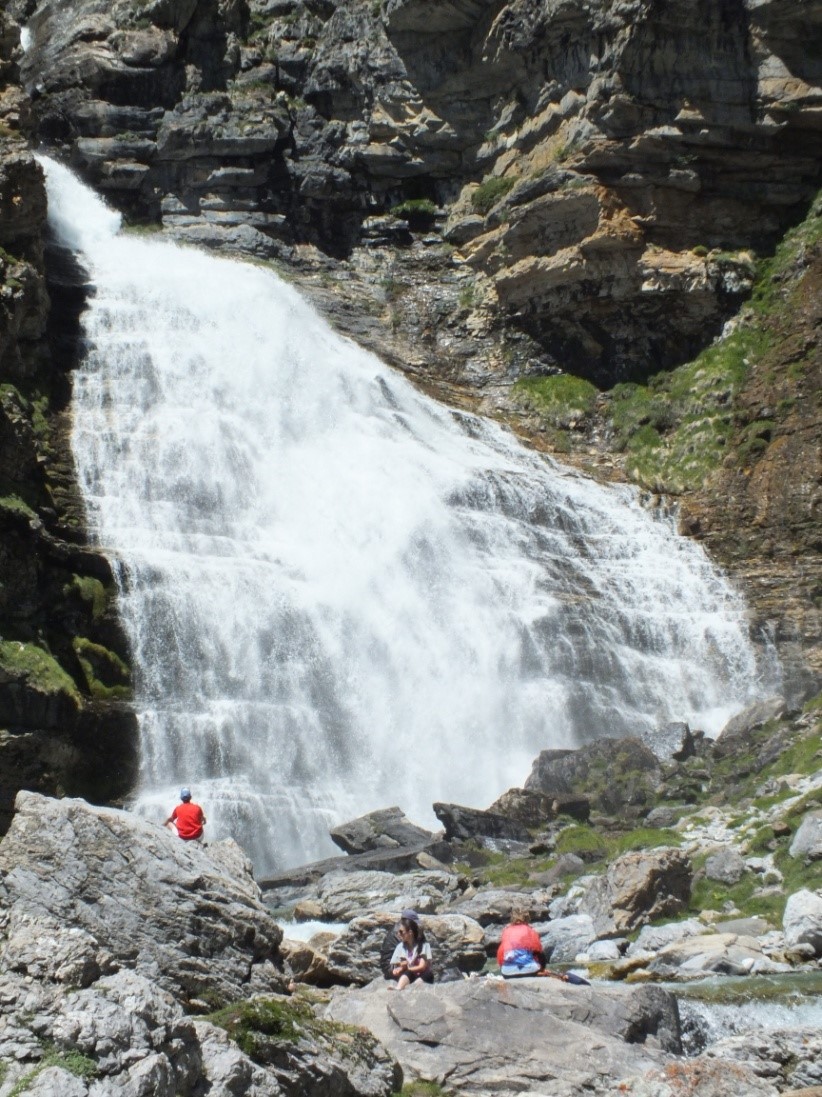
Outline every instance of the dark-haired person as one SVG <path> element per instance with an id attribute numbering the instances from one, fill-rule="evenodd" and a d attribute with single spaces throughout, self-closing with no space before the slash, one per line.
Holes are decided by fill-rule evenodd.
<path id="1" fill-rule="evenodd" d="M 398 930 L 399 941 L 391 958 L 391 969 L 392 977 L 396 982 L 396 989 L 401 990 L 418 981 L 433 983 L 432 959 L 431 948 L 426 939 L 418 918 L 402 916 Z"/>
<path id="2" fill-rule="evenodd" d="M 201 807 L 192 801 L 192 795 L 189 789 L 185 787 L 180 790 L 180 797 L 181 803 L 175 807 L 163 826 L 174 825 L 179 837 L 186 841 L 203 841 L 204 827 L 207 821 Z"/>

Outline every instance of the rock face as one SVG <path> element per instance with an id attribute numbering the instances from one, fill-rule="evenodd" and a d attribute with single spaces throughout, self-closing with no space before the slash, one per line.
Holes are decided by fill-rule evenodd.
<path id="1" fill-rule="evenodd" d="M 0 544 L 0 834 L 8 826 L 15 794 L 20 787 L 109 801 L 124 796 L 133 782 L 136 762 L 136 722 L 126 702 L 131 693 L 127 648 L 117 620 L 113 578 L 109 564 L 87 540 L 67 444 L 68 365 L 84 293 L 84 275 L 49 255 L 45 246 L 46 195 L 41 171 L 20 133 L 30 120 L 30 102 L 18 85 L 19 32 L 4 10 L 0 17 Z"/>
<path id="2" fill-rule="evenodd" d="M 94 809 L 81 800 L 54 801 L 32 793 L 19 793 L 13 823 L 0 848 L 3 904 L 12 929 L 9 949 L 22 973 L 42 962 L 44 939 L 56 935 L 58 943 L 50 952 L 50 964 L 58 958 L 62 982 L 78 976 L 82 985 L 95 966 L 133 968 L 184 1000 L 196 997 L 209 989 L 226 1002 L 243 996 L 258 982 L 277 990 L 281 981 L 275 966 L 282 932 L 263 905 L 248 862 L 235 843 L 229 841 L 204 848 L 182 841 L 165 829 L 112 809 Z M 66 940 L 56 929 L 70 926 L 75 935 Z M 100 951 L 106 959 L 94 961 Z"/>
<path id="3" fill-rule="evenodd" d="M 651 1068 L 660 1046 L 674 1052 L 679 1047 L 679 1022 L 674 997 L 654 988 L 605 990 L 566 986 L 550 979 L 470 980 L 396 994 L 377 986 L 333 999 L 326 1012 L 331 1019 L 368 1027 L 400 1062 L 407 1078 L 419 1078 L 468 1093 L 529 1090 L 542 1092 L 547 1086 L 556 1097 L 586 1092 L 605 1095 L 619 1079 Z"/>
<path id="4" fill-rule="evenodd" d="M 434 834 L 412 823 L 397 806 L 377 811 L 335 827 L 329 831 L 330 837 L 347 854 L 357 854 L 377 849 L 417 848 L 434 840 Z"/>
<path id="5" fill-rule="evenodd" d="M 317 1020 L 309 1004 L 279 995 L 283 980 L 277 968 L 281 931 L 263 906 L 246 858 L 232 841 L 201 848 L 123 812 L 93 808 L 78 800 L 55 801 L 21 792 L 14 821 L 0 848 L 0 996 L 3 1002 L 0 1048 L 3 1088 L 56 1097 L 86 1097 L 116 1092 L 167 1097 L 199 1097 L 207 1092 L 268 1097 L 299 1097 L 308 1083 L 316 1097 L 386 1097 L 401 1084 L 398 1067 L 372 1037 Z M 208 1020 L 194 1020 L 186 1011 L 218 1007 Z"/>

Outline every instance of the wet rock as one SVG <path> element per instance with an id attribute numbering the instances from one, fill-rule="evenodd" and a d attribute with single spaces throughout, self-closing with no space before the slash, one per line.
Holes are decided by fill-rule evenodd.
<path id="1" fill-rule="evenodd" d="M 657 926 L 643 926 L 635 941 L 628 946 L 626 956 L 631 957 L 636 955 L 651 954 L 657 952 L 668 945 L 705 932 L 705 926 L 696 919 L 691 918 L 678 922 L 665 924 Z"/>
<path id="2" fill-rule="evenodd" d="M 597 934 L 592 918 L 586 914 L 572 914 L 551 920 L 547 925 L 539 926 L 540 937 L 546 956 L 550 963 L 572 963 L 580 953 L 584 953 L 597 938 Z"/>

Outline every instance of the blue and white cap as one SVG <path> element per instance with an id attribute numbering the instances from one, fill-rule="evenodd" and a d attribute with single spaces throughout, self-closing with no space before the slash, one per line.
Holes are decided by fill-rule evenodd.
<path id="1" fill-rule="evenodd" d="M 191 799 L 191 791 L 186 787 L 180 788 L 180 800 L 186 801 Z"/>

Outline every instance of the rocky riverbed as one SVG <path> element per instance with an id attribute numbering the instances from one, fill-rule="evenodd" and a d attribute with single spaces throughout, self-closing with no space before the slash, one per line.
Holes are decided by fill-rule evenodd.
<path id="1" fill-rule="evenodd" d="M 0 845 L 0 1097 L 25 1093 L 71 1097 L 130 1095 L 355 1095 L 520 1093 L 608 1097 L 819 1094 L 822 1041 L 818 1030 L 793 1025 L 711 1036 L 703 1014 L 688 1004 L 707 978 L 734 987 L 805 978 L 812 997 L 822 968 L 822 745 L 818 700 L 793 713 L 777 697 L 737 716 L 714 743 L 680 725 L 670 729 L 667 757 L 659 758 L 638 740 L 602 740 L 591 750 L 542 752 L 524 788 L 508 790 L 488 811 L 435 804 L 444 829 L 433 834 L 409 821 L 397 806 L 336 827 L 332 835 L 345 854 L 256 883 L 244 853 L 230 839 L 199 847 L 129 813 L 20 792 L 10 830 Z M 415 906 L 433 943 L 437 982 L 396 993 L 384 982 L 379 967 L 380 944 L 404 907 Z M 526 907 L 555 969 L 585 973 L 593 985 L 576 987 L 547 978 L 502 981 L 492 957 L 513 907 Z"/>

